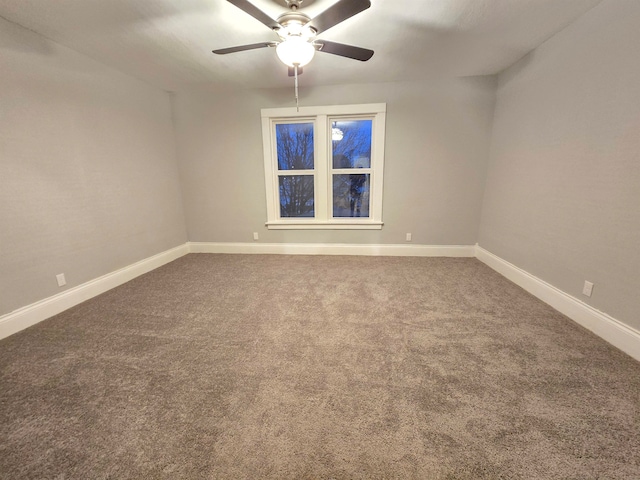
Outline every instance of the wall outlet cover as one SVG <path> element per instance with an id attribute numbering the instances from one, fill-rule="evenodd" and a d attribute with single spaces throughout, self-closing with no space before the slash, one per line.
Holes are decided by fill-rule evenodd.
<path id="1" fill-rule="evenodd" d="M 583 294 L 588 297 L 591 297 L 594 285 L 592 282 L 586 281 L 585 281 L 583 289 Z"/>

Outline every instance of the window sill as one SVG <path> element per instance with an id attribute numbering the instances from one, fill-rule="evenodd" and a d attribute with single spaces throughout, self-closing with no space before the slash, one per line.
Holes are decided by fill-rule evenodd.
<path id="1" fill-rule="evenodd" d="M 265 224 L 269 230 L 318 230 L 322 229 L 327 230 L 381 230 L 384 222 L 376 221 L 357 222 L 351 221 L 334 221 L 330 222 L 308 221 L 294 221 L 288 221 L 266 222 Z"/>

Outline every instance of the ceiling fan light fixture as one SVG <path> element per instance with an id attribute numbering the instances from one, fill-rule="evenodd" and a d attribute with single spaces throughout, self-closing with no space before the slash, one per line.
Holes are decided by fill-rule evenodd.
<path id="1" fill-rule="evenodd" d="M 299 36 L 290 36 L 276 46 L 276 52 L 280 60 L 289 67 L 293 67 L 296 65 L 302 67 L 308 64 L 313 58 L 315 53 L 315 49 L 313 45 L 303 38 Z"/>

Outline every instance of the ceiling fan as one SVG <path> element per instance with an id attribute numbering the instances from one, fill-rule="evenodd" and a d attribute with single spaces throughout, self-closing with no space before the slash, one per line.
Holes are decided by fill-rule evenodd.
<path id="1" fill-rule="evenodd" d="M 264 42 L 214 50 L 213 53 L 221 55 L 266 47 L 275 47 L 277 54 L 281 61 L 289 67 L 289 76 L 296 76 L 302 72 L 302 67 L 310 62 L 316 51 L 328 53 L 362 61 L 368 61 L 374 54 L 373 50 L 315 38 L 320 34 L 341 22 L 365 10 L 371 6 L 370 0 L 340 0 L 313 19 L 298 10 L 303 0 L 285 0 L 290 10 L 281 15 L 275 20 L 247 0 L 227 0 L 268 27 L 279 36 L 279 41 Z"/>

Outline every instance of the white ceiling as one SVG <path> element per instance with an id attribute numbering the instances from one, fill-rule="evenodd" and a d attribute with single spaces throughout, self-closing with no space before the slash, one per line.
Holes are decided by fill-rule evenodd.
<path id="1" fill-rule="evenodd" d="M 50 39 L 166 90 L 180 90 L 195 85 L 231 85 L 254 88 L 291 86 L 291 79 L 271 48 L 248 51 L 222 56 L 212 54 L 211 49 L 276 40 L 276 35 L 258 21 L 224 0 L 0 0 L 0 16 L 37 32 Z M 368 48 L 375 51 L 373 58 L 365 63 L 319 52 L 301 77 L 301 85 L 317 85 L 401 81 L 417 81 L 435 76 L 468 76 L 494 74 L 506 68 L 602 0 L 372 0 L 371 8 L 324 32 L 320 38 Z M 274 18 L 286 11 L 284 0 L 252 0 L 255 5 Z M 305 0 L 302 11 L 313 17 L 332 5 L 337 0 Z"/>

